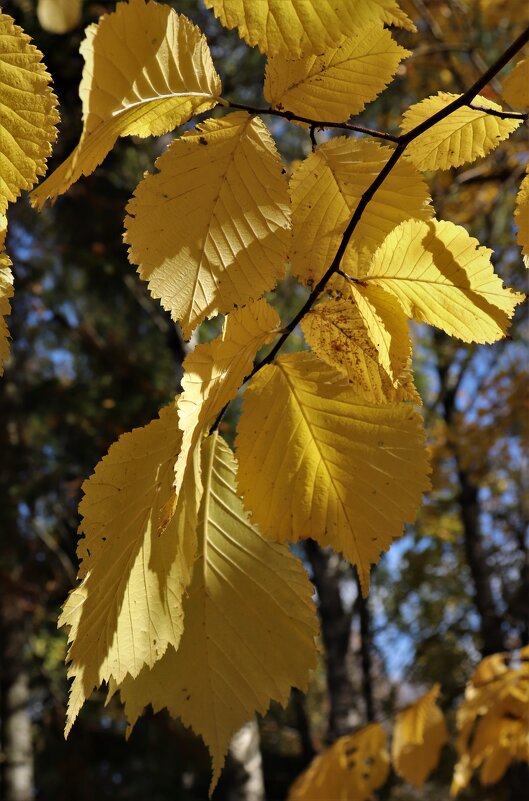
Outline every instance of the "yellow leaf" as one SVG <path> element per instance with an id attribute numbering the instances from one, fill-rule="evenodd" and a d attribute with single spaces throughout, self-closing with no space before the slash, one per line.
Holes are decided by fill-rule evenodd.
<path id="1" fill-rule="evenodd" d="M 381 725 L 375 722 L 352 734 L 340 738 L 328 749 L 314 759 L 305 772 L 301 774 L 290 789 L 287 801 L 346 801 L 350 799 L 357 801 L 372 801 L 374 791 L 384 784 L 389 774 L 389 758 L 386 735 Z"/>
<path id="2" fill-rule="evenodd" d="M 127 675 L 136 676 L 144 665 L 151 665 L 163 655 L 169 643 L 177 647 L 183 629 L 182 594 L 190 579 L 196 544 L 195 531 L 201 494 L 198 455 L 193 461 L 186 477 L 185 488 L 175 515 L 161 536 L 159 532 L 160 515 L 172 491 L 174 465 L 181 443 L 176 408 L 173 404 L 161 410 L 160 418 L 123 436 L 112 447 L 83 486 L 85 495 L 79 507 L 83 519 L 80 529 L 84 536 L 79 545 L 81 583 L 68 597 L 59 624 L 70 627 L 69 676 L 74 678 L 70 697 L 67 732 L 71 727 L 79 710 L 94 688 L 113 677 L 118 684 Z"/>
<path id="3" fill-rule="evenodd" d="M 503 98 L 511 105 L 515 108 L 520 108 L 525 109 L 529 108 L 529 57 L 518 61 L 513 70 L 507 77 L 504 82 L 503 89 Z"/>
<path id="4" fill-rule="evenodd" d="M 343 137 L 337 137 L 323 144 L 293 171 L 291 182 L 293 237 L 291 255 L 293 272 L 305 283 L 312 284 L 321 278 L 333 260 L 346 227 L 363 194 L 387 162 L 393 151 L 374 142 Z M 352 237 L 349 251 L 364 247 L 373 252 L 396 225 L 409 218 L 429 219 L 433 213 L 426 183 L 413 165 L 405 160 L 400 160 L 367 207 Z M 342 266 L 347 272 L 347 254 Z"/>
<path id="5" fill-rule="evenodd" d="M 529 175 L 526 175 L 521 184 L 519 192 L 516 201 L 516 206 L 514 215 L 515 223 L 518 227 L 517 236 L 517 240 L 522 250 L 524 256 L 529 257 Z"/>
<path id="6" fill-rule="evenodd" d="M 220 79 L 215 71 L 205 37 L 186 17 L 179 15 L 168 6 L 142 0 L 130 0 L 130 3 L 119 3 L 114 12 L 101 18 L 98 24 L 90 25 L 80 49 L 85 61 L 80 89 L 83 111 L 83 130 L 79 144 L 65 162 L 32 193 L 32 202 L 40 208 L 48 198 L 52 199 L 63 193 L 83 175 L 90 175 L 106 156 L 120 136 L 133 135 L 143 137 L 161 135 L 184 123 L 194 115 L 210 109 L 217 104 L 221 90 Z"/>
<path id="7" fill-rule="evenodd" d="M 486 155 L 511 134 L 520 124 L 520 120 L 507 119 L 503 120 L 484 111 L 464 106 L 437 123 L 410 143 L 404 154 L 421 170 L 446 169 L 468 163 Z M 405 112 L 401 129 L 405 134 L 457 99 L 459 95 L 441 92 L 412 106 Z M 473 102 L 474 106 L 501 111 L 501 106 L 481 96 L 477 96 Z"/>
<path id="8" fill-rule="evenodd" d="M 4 371 L 3 366 L 9 355 L 9 332 L 5 318 L 9 316 L 11 311 L 10 304 L 10 299 L 13 295 L 13 275 L 11 269 L 11 262 L 7 254 L 4 249 L 7 223 L 4 216 L 0 214 L 0 376 L 2 376 Z"/>
<path id="9" fill-rule="evenodd" d="M 449 740 L 444 716 L 436 703 L 440 688 L 436 684 L 432 689 L 411 705 L 399 712 L 396 717 L 393 731 L 392 754 L 393 765 L 396 773 L 407 781 L 420 788 L 438 764 L 442 747 Z"/>
<path id="10" fill-rule="evenodd" d="M 490 257 L 492 251 L 483 247 L 462 227 L 446 221 L 429 221 L 409 220 L 394 229 L 374 255 L 366 281 L 382 287 L 397 298 L 407 316 L 437 327 L 467 342 L 491 343 L 504 336 L 515 308 L 523 299 L 522 295 L 504 287 L 501 280 L 494 272 Z"/>
<path id="11" fill-rule="evenodd" d="M 410 342 L 407 334 L 407 356 L 401 367 L 399 375 L 402 379 L 396 388 L 379 362 L 378 353 L 367 332 L 358 306 L 349 300 L 334 300 L 326 303 L 320 303 L 304 317 L 301 326 L 307 342 L 315 353 L 327 363 L 346 375 L 354 391 L 367 402 L 382 404 L 399 400 L 416 399 L 416 392 L 409 372 L 404 372 L 410 357 Z M 404 316 L 399 308 L 400 314 L 406 324 Z"/>
<path id="12" fill-rule="evenodd" d="M 240 36 L 252 46 L 257 45 L 261 51 L 273 55 L 282 55 L 288 58 L 295 59 L 310 55 L 318 55 L 340 44 L 345 37 L 354 35 L 358 30 L 374 23 L 398 25 L 410 31 L 416 30 L 414 24 L 399 7 L 396 0 L 355 0 L 354 5 L 348 0 L 318 0 L 316 5 L 313 0 L 217 0 L 205 0 L 206 6 L 212 8 L 222 25 L 229 29 L 237 28 Z"/>
<path id="13" fill-rule="evenodd" d="M 126 677 L 120 688 L 130 726 L 134 724 L 145 706 L 150 703 L 156 712 L 164 707 L 202 736 L 213 758 L 212 790 L 218 780 L 231 735 L 256 712 L 265 713 L 272 698 L 286 704 L 291 686 L 306 689 L 310 670 L 316 666 L 315 636 L 318 629 L 312 598 L 312 587 L 299 560 L 286 547 L 264 540 L 248 520 L 236 491 L 236 464 L 232 452 L 221 438 L 215 434 L 203 442 L 202 456 L 204 492 L 198 526 L 198 554 L 191 584 L 184 602 L 185 629 L 177 652 L 171 646 L 151 670 L 145 668 L 136 679 Z"/>
<path id="14" fill-rule="evenodd" d="M 130 245 L 130 260 L 139 266 L 140 276 L 149 282 L 149 289 L 181 324 L 185 337 L 189 338 L 194 327 L 205 319 L 257 299 L 267 290 L 271 289 L 284 272 L 289 240 L 290 214 L 287 185 L 273 140 L 261 120 L 240 111 L 219 119 L 211 119 L 174 141 L 167 152 L 155 162 L 160 172 L 146 177 L 139 185 L 127 208 L 129 215 L 126 219 L 126 240 Z"/>
<path id="15" fill-rule="evenodd" d="M 311 537 L 324 546 L 331 546 L 356 565 L 364 593 L 368 590 L 370 567 L 402 532 L 403 523 L 413 521 L 423 493 L 429 487 L 427 462 L 421 418 L 414 408 L 404 403 L 392 405 L 367 404 L 339 373 L 310 353 L 297 353 L 281 357 L 258 373 L 246 390 L 236 444 L 240 466 L 239 488 L 254 521 L 265 535 L 282 542 Z"/>
<path id="16" fill-rule="evenodd" d="M 339 290 L 344 297 L 348 298 L 356 305 L 369 337 L 378 352 L 378 360 L 392 381 L 396 381 L 409 365 L 411 354 L 411 345 L 407 321 L 400 305 L 396 298 L 378 286 L 369 284 L 362 280 L 355 282 L 348 281 L 339 276 L 335 276 L 330 283 L 331 291 Z"/>
<path id="17" fill-rule="evenodd" d="M 37 14 L 40 25 L 48 32 L 56 34 L 63 34 L 73 29 L 79 25 L 81 21 L 81 6 L 82 0 L 38 0 L 37 10 Z"/>
<path id="18" fill-rule="evenodd" d="M 338 47 L 327 49 L 323 55 L 294 60 L 287 56 L 270 57 L 267 64 L 264 94 L 272 107 L 293 112 L 297 115 L 316 120 L 342 122 L 357 114 L 386 87 L 395 74 L 399 64 L 409 53 L 394 41 L 389 31 L 379 25 L 370 25 L 359 30 L 353 38 L 348 38 Z"/>
<path id="19" fill-rule="evenodd" d="M 0 119 L 0 216 L 5 213 L 8 203 L 16 200 L 22 191 L 31 189 L 39 175 L 45 173 L 47 157 L 51 154 L 51 143 L 55 140 L 57 132 L 55 126 L 59 118 L 56 108 L 57 101 L 49 86 L 50 78 L 41 60 L 43 55 L 30 43 L 30 38 L 13 22 L 12 18 L 0 11 L 0 87 L 2 102 L 2 113 Z"/>
<path id="20" fill-rule="evenodd" d="M 185 358 L 183 365 L 182 392 L 177 403 L 180 428 L 183 432 L 182 445 L 175 469 L 175 491 L 179 493 L 186 469 L 189 456 L 194 450 L 207 426 L 213 423 L 217 415 L 235 396 L 244 379 L 251 371 L 256 353 L 265 344 L 271 341 L 277 332 L 280 321 L 276 311 L 262 299 L 246 307 L 232 311 L 226 318 L 221 336 L 209 343 L 200 345 Z"/>

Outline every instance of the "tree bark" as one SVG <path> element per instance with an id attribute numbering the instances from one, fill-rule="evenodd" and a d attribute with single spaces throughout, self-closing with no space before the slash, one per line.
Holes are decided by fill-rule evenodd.
<path id="1" fill-rule="evenodd" d="M 358 724 L 359 718 L 355 706 L 355 696 L 350 667 L 351 614 L 345 610 L 340 593 L 340 557 L 322 549 L 311 539 L 305 542 L 305 552 L 312 569 L 313 580 L 318 594 L 319 602 L 318 606 L 325 653 L 327 681 L 330 705 L 327 740 L 330 744 L 339 737 L 350 732 L 353 727 Z"/>
<path id="2" fill-rule="evenodd" d="M 357 588 L 358 594 L 356 604 L 359 616 L 361 641 L 360 642 L 360 652 L 362 675 L 362 687 L 365 709 L 366 723 L 374 722 L 376 718 L 375 712 L 373 692 L 372 673 L 372 645 L 371 622 L 371 612 L 369 606 L 369 599 L 363 597 L 359 580 L 357 577 Z"/>

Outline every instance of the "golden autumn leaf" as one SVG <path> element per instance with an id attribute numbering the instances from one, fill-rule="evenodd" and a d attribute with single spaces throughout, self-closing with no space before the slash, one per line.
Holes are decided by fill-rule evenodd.
<path id="1" fill-rule="evenodd" d="M 11 269 L 12 264 L 7 254 L 4 250 L 5 246 L 6 228 L 7 224 L 5 216 L 0 215 L 0 376 L 2 376 L 4 371 L 3 366 L 9 355 L 9 332 L 5 317 L 9 316 L 11 311 L 10 304 L 10 299 L 13 295 L 13 275 Z"/>
<path id="2" fill-rule="evenodd" d="M 178 509 L 162 535 L 159 531 L 160 517 L 172 491 L 174 467 L 181 441 L 176 406 L 172 404 L 162 409 L 158 419 L 121 437 L 97 466 L 94 473 L 83 485 L 84 494 L 79 510 L 83 518 L 79 531 L 84 535 L 78 546 L 81 584 L 73 590 L 66 602 L 59 624 L 69 627 L 69 676 L 75 678 L 71 690 L 66 731 L 70 729 L 81 707 L 94 688 L 113 678 L 118 684 L 127 675 L 136 676 L 144 665 L 151 665 L 163 655 L 169 643 L 177 647 L 183 628 L 182 595 L 190 580 L 196 544 L 195 530 L 202 488 L 200 479 L 198 454 L 189 467 Z"/>
<path id="3" fill-rule="evenodd" d="M 409 399 L 421 402 L 414 387 L 410 369 L 411 346 L 407 330 L 407 355 L 394 384 L 382 367 L 378 357 L 378 352 L 369 335 L 358 307 L 352 300 L 338 299 L 319 304 L 304 317 L 301 326 L 307 342 L 317 356 L 346 375 L 354 391 L 367 402 L 380 404 Z M 407 322 L 400 311 L 405 327 Z"/>
<path id="4" fill-rule="evenodd" d="M 404 154 L 421 170 L 447 169 L 468 163 L 486 155 L 511 134 L 520 124 L 521 120 L 501 119 L 484 111 L 465 106 L 456 110 L 416 138 L 408 146 Z M 410 107 L 403 115 L 402 133 L 408 132 L 457 99 L 459 95 L 443 92 L 439 93 Z M 498 104 L 478 95 L 471 104 L 484 109 L 502 110 Z"/>
<path id="5" fill-rule="evenodd" d="M 511 105 L 515 108 L 529 109 L 529 57 L 518 61 L 511 73 L 507 77 L 504 82 L 502 94 L 503 98 Z"/>
<path id="6" fill-rule="evenodd" d="M 423 492 L 429 488 L 427 459 L 421 418 L 413 407 L 405 403 L 391 405 L 367 403 L 348 383 L 344 376 L 308 352 L 280 356 L 274 363 L 263 368 L 251 381 L 245 393 L 236 444 L 240 466 L 239 488 L 253 520 L 267 537 L 280 541 L 294 541 L 311 537 L 324 546 L 330 546 L 356 565 L 364 593 L 368 591 L 370 567 L 401 533 L 403 524 L 414 520 Z"/>
<path id="7" fill-rule="evenodd" d="M 465 228 L 446 221 L 429 221 L 409 220 L 394 229 L 374 255 L 365 281 L 381 287 L 395 296 L 408 317 L 433 325 L 466 342 L 491 343 L 505 336 L 511 318 L 517 305 L 522 301 L 524 296 L 504 287 L 502 281 L 494 272 L 490 257 L 492 251 L 479 245 L 476 239 L 470 237 Z"/>
<path id="8" fill-rule="evenodd" d="M 459 757 L 454 770 L 451 792 L 454 796 L 467 787 L 475 770 L 479 770 L 479 778 L 483 785 L 493 784 L 500 780 L 511 763 L 515 761 L 529 762 L 529 740 L 527 734 L 529 730 L 529 653 L 523 649 L 516 654 L 499 653 L 488 656 L 479 664 L 467 685 L 464 699 L 458 710 L 457 719 L 458 736 L 456 745 Z"/>
<path id="9" fill-rule="evenodd" d="M 516 206 L 514 214 L 515 223 L 518 227 L 517 236 L 518 243 L 522 249 L 522 254 L 529 258 L 529 175 L 526 175 L 522 181 L 516 200 Z"/>
<path id="10" fill-rule="evenodd" d="M 267 290 L 271 289 L 284 273 L 289 239 L 290 215 L 287 184 L 276 148 L 268 131 L 260 119 L 239 111 L 220 119 L 210 119 L 172 143 L 168 151 L 157 160 L 158 173 L 146 177 L 139 185 L 127 208 L 125 240 L 130 244 L 130 260 L 139 266 L 140 276 L 149 282 L 149 289 L 181 324 L 185 337 L 189 338 L 194 327 L 205 319 L 257 299 Z"/>
<path id="11" fill-rule="evenodd" d="M 335 255 L 343 233 L 363 194 L 390 158 L 392 149 L 374 142 L 338 136 L 321 145 L 294 169 L 291 179 L 292 215 L 293 235 L 291 249 L 292 270 L 304 283 L 313 284 L 322 277 Z M 347 252 L 364 247 L 373 252 L 396 225 L 412 217 L 427 220 L 433 215 L 428 188 L 422 177 L 412 164 L 401 158 L 368 205 L 354 233 L 341 267 L 349 273 Z"/>
<path id="12" fill-rule="evenodd" d="M 320 54 L 342 42 L 345 37 L 354 35 L 358 30 L 374 23 L 398 25 L 412 32 L 416 27 L 398 5 L 397 0 L 355 0 L 354 5 L 348 0 L 318 0 L 316 5 L 313 0 L 217 0 L 205 0 L 206 6 L 212 8 L 222 25 L 229 29 L 237 28 L 240 36 L 252 46 L 257 45 L 261 51 L 271 55 L 280 55 L 293 59 Z"/>
<path id="13" fill-rule="evenodd" d="M 2 103 L 2 112 L 0 120 L 0 216 L 5 213 L 8 203 L 16 200 L 22 190 L 29 190 L 46 169 L 46 159 L 51 153 L 51 145 L 57 134 L 56 127 L 59 117 L 56 107 L 57 101 L 50 87 L 50 77 L 42 61 L 42 55 L 19 26 L 15 25 L 13 19 L 0 11 L 0 87 Z"/>
<path id="14" fill-rule="evenodd" d="M 195 25 L 166 5 L 140 0 L 130 0 L 130 3 L 118 3 L 115 12 L 103 16 L 98 23 L 88 27 L 81 49 L 85 62 L 80 89 L 83 111 L 83 129 L 79 143 L 71 155 L 32 194 L 32 202 L 40 208 L 48 198 L 53 199 L 64 192 L 83 175 L 90 175 L 106 156 L 120 136 L 134 135 L 142 137 L 159 136 L 186 122 L 194 115 L 212 108 L 217 104 L 221 90 L 221 81 L 214 68 L 206 39 Z"/>
<path id="15" fill-rule="evenodd" d="M 436 703 L 441 687 L 436 684 L 430 691 L 426 693 L 415 702 L 398 713 L 393 727 L 392 760 L 396 773 L 407 781 L 420 788 L 437 765 L 443 745 L 448 742 L 448 732 L 443 714 Z"/>
<path id="16" fill-rule="evenodd" d="M 290 55 L 269 57 L 267 65 L 264 92 L 265 97 L 273 108 L 291 111 L 297 115 L 316 120 L 342 122 L 357 114 L 386 87 L 395 74 L 399 63 L 410 53 L 395 42 L 388 30 L 378 25 L 370 25 L 359 30 L 355 36 L 344 40 L 340 46 L 328 49 L 320 56 L 311 55 L 303 59 L 293 60 Z"/>
<path id="17" fill-rule="evenodd" d="M 341 737 L 328 749 L 314 759 L 305 772 L 300 775 L 290 789 L 287 801 L 319 801 L 325 799 L 336 801 L 370 801 L 373 797 L 373 793 L 385 783 L 388 777 L 390 768 L 386 733 L 380 724 L 374 722 L 351 735 Z"/>
<path id="18" fill-rule="evenodd" d="M 337 274 L 330 282 L 330 290 L 353 303 L 357 308 L 370 340 L 377 350 L 379 362 L 393 383 L 401 376 L 403 371 L 408 368 L 411 356 L 411 344 L 407 320 L 397 299 L 379 286 L 369 284 L 365 280 L 350 281 Z M 363 280 L 366 276 L 370 265 L 362 276 Z"/>
<path id="19" fill-rule="evenodd" d="M 178 494 L 186 472 L 188 461 L 208 425 L 212 424 L 218 414 L 235 396 L 244 379 L 251 371 L 256 352 L 274 337 L 280 322 L 277 312 L 262 298 L 253 304 L 233 311 L 226 318 L 221 335 L 209 343 L 201 344 L 185 358 L 183 365 L 182 391 L 177 402 L 179 426 L 183 433 L 182 444 L 175 468 L 175 489 Z"/>
<path id="20" fill-rule="evenodd" d="M 184 602 L 185 630 L 177 651 L 170 646 L 163 657 L 151 669 L 145 668 L 135 680 L 128 675 L 119 687 L 131 728 L 148 703 L 157 711 L 165 707 L 203 738 L 214 761 L 211 791 L 218 780 L 231 736 L 256 712 L 265 713 L 272 698 L 285 705 L 292 686 L 306 689 L 310 670 L 316 666 L 315 638 L 318 627 L 312 596 L 312 587 L 300 562 L 286 547 L 266 541 L 250 523 L 236 492 L 236 463 L 230 448 L 215 433 L 202 443 L 202 456 L 204 493 L 198 523 L 198 553 L 191 583 Z"/>
<path id="21" fill-rule="evenodd" d="M 63 34 L 73 29 L 79 25 L 81 21 L 81 10 L 82 0 L 38 0 L 37 11 L 37 16 L 40 24 L 46 31 L 56 34 Z"/>

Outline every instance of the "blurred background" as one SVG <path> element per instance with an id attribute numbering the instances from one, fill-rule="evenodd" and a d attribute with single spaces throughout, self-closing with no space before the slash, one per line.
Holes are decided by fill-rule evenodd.
<path id="1" fill-rule="evenodd" d="M 65 674 L 65 633 L 56 631 L 57 613 L 76 577 L 77 510 L 81 485 L 118 435 L 149 422 L 178 390 L 186 347 L 179 332 L 128 263 L 121 235 L 124 207 L 139 180 L 173 136 L 153 140 L 122 139 L 95 174 L 79 182 L 52 207 L 37 215 L 24 198 L 11 208 L 8 247 L 14 265 L 15 293 L 9 326 L 12 338 L 11 354 L 0 388 L 0 519 L 1 797 L 9 801 L 206 800 L 210 760 L 201 740 L 165 714 L 145 714 L 127 743 L 124 738 L 125 722 L 118 702 L 103 707 L 104 694 L 95 694 L 85 706 L 67 742 L 62 738 L 68 686 Z M 484 655 L 529 644 L 528 457 L 529 415 L 528 318 L 526 305 L 519 310 L 508 338 L 493 346 L 468 346 L 431 328 L 413 327 L 416 381 L 422 396 L 433 465 L 433 486 L 418 519 L 375 569 L 368 601 L 359 596 L 355 574 L 347 562 L 309 541 L 296 548 L 314 583 L 321 624 L 321 660 L 307 695 L 294 691 L 286 710 L 275 705 L 232 748 L 214 801 L 283 801 L 293 780 L 325 745 L 367 721 L 390 722 L 395 710 L 439 681 L 452 735 L 438 770 L 420 793 L 393 776 L 378 795 L 378 799 L 446 799 L 455 758 L 453 743 L 455 711 L 472 670 Z M 440 90 L 456 92 L 469 86 L 529 22 L 529 9 L 523 0 L 405 0 L 402 5 L 420 29 L 416 36 L 397 31 L 396 38 L 415 53 L 403 63 L 395 83 L 361 116 L 361 123 L 396 133 L 401 114 L 409 105 Z M 438 216 L 460 224 L 492 250 L 496 269 L 509 286 L 527 292 L 526 272 L 514 239 L 513 200 L 529 159 L 526 124 L 489 157 L 469 166 L 428 176 Z M 78 89 L 82 67 L 79 48 L 85 26 L 116 3 L 84 1 L 81 24 L 62 34 L 49 33 L 39 24 L 35 0 L 7 0 L 1 5 L 34 39 L 53 78 L 63 118 L 50 169 L 58 165 L 76 145 L 82 125 Z M 170 4 L 196 22 L 206 34 L 228 98 L 264 107 L 262 92 L 264 57 L 219 26 L 200 0 L 176 0 Z M 528 776 L 516 765 L 498 785 L 483 789 L 476 780 L 461 799 L 525 800 Z M 305 131 L 267 116 L 286 165 L 310 152 L 310 138 Z M 276 293 L 278 310 L 287 320 L 299 306 L 302 290 L 287 278 Z M 223 435 L 232 437 L 236 408 L 223 422 Z M 485 93 L 497 101 L 502 76 Z M 219 330 L 213 321 L 200 334 L 207 339 Z M 290 347 L 303 347 L 301 336 Z"/>

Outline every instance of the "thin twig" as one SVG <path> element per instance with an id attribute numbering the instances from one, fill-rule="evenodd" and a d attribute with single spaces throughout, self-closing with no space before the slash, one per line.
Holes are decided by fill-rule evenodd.
<path id="1" fill-rule="evenodd" d="M 407 132 L 395 138 L 397 146 L 382 169 L 362 195 L 344 232 L 335 255 L 328 269 L 314 287 L 305 303 L 287 325 L 284 332 L 269 353 L 259 362 L 254 367 L 243 383 L 249 382 L 264 366 L 271 363 L 288 338 L 325 288 L 331 277 L 338 272 L 343 256 L 368 204 L 403 155 L 408 145 L 422 134 L 457 110 L 471 104 L 473 100 L 498 72 L 508 63 L 529 40 L 529 25 L 495 62 L 474 82 L 470 88 L 445 107 Z M 227 407 L 228 403 L 220 412 L 212 427 L 211 432 L 216 430 Z M 310 120 L 308 124 L 320 124 Z M 257 110 L 253 113 L 264 113 Z M 286 112 L 279 115 L 286 116 Z"/>
<path id="2" fill-rule="evenodd" d="M 298 115 L 289 111 L 283 111 L 269 107 L 267 108 L 259 108 L 236 102 L 229 100 L 223 99 L 219 102 L 227 108 L 237 109 L 246 111 L 251 114 L 276 116 L 285 119 L 290 122 L 299 122 L 304 123 L 314 128 L 334 128 L 357 132 L 396 143 L 398 140 L 398 136 L 363 126 L 347 122 L 319 121 Z"/>
<path id="3" fill-rule="evenodd" d="M 514 119 L 523 121 L 529 119 L 529 113 L 509 111 L 499 110 L 485 107 L 471 103 L 469 103 L 468 107 L 474 110 L 487 113 L 487 114 L 503 119 Z"/>

